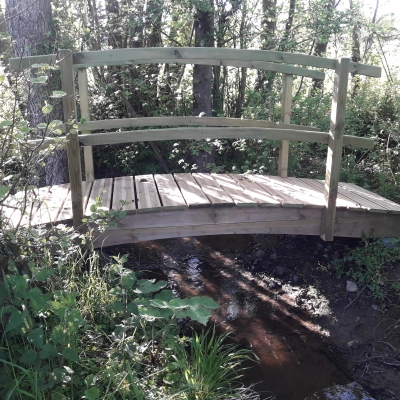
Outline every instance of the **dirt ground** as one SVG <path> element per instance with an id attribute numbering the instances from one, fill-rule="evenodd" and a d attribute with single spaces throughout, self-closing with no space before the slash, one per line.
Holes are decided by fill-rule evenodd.
<path id="1" fill-rule="evenodd" d="M 182 296 L 206 295 L 213 298 L 221 305 L 213 317 L 220 329 L 231 331 L 233 339 L 242 346 L 253 349 L 260 359 L 259 365 L 248 370 L 244 380 L 245 384 L 253 384 L 263 399 L 293 400 L 320 399 L 319 391 L 334 384 L 344 384 L 357 381 L 377 400 L 400 399 L 400 309 L 389 301 L 377 302 L 367 290 L 351 292 L 346 290 L 348 277 L 337 278 L 330 261 L 344 254 L 347 249 L 357 245 L 357 240 L 337 239 L 331 243 L 325 243 L 318 237 L 275 235 L 227 235 L 163 240 L 103 249 L 105 253 L 111 255 L 129 253 L 130 266 L 136 270 L 146 271 L 152 278 L 168 280 L 168 285 Z M 399 262 L 391 272 L 391 280 L 400 280 L 400 267 Z"/>

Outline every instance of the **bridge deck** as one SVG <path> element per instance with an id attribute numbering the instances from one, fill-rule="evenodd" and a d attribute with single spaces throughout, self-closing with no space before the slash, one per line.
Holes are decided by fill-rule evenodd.
<path id="1" fill-rule="evenodd" d="M 90 208 L 99 197 L 103 208 L 125 210 L 127 215 L 116 227 L 98 236 L 97 245 L 110 245 L 169 237 L 226 233 L 279 233 L 319 235 L 321 221 L 325 207 L 324 192 L 324 182 L 319 180 L 296 178 L 283 178 L 274 176 L 194 173 L 190 174 L 171 174 L 147 175 L 100 179 L 90 182 L 83 182 L 83 205 L 86 217 L 91 214 Z M 337 204 L 335 236 L 361 237 L 362 233 L 368 236 L 388 236 L 400 233 L 400 205 L 353 184 L 340 183 Z M 16 194 L 1 211 L 10 225 L 30 225 L 68 223 L 72 218 L 72 208 L 69 184 L 36 189 L 35 201 L 27 206 L 24 215 L 20 210 L 24 195 Z"/>

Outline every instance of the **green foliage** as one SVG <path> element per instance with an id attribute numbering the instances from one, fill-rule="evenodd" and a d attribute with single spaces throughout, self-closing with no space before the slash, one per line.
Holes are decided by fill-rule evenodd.
<path id="1" fill-rule="evenodd" d="M 337 277 L 340 278 L 345 275 L 354 280 L 361 286 L 368 288 L 374 298 L 384 300 L 390 287 L 388 283 L 387 272 L 391 270 L 392 264 L 400 259 L 400 244 L 399 240 L 393 239 L 393 246 L 388 246 L 380 240 L 374 240 L 370 241 L 365 239 L 362 246 L 357 247 L 347 252 L 345 256 L 334 261 L 334 265 Z"/>

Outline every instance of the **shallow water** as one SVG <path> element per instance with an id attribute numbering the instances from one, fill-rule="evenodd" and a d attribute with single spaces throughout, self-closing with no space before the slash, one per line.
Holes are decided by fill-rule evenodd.
<path id="1" fill-rule="evenodd" d="M 249 246 L 249 236 L 241 235 L 233 235 L 182 240 L 179 244 L 170 240 L 153 242 L 150 249 L 146 243 L 135 246 L 142 256 L 142 267 L 146 267 L 146 260 L 157 260 L 172 287 L 184 296 L 203 295 L 212 297 L 221 306 L 214 315 L 214 321 L 219 324 L 220 329 L 231 331 L 235 341 L 255 352 L 261 362 L 247 371 L 243 381 L 247 384 L 256 384 L 255 389 L 262 394 L 262 399 L 269 399 L 272 392 L 277 400 L 301 400 L 318 390 L 335 384 L 344 384 L 350 381 L 331 359 L 334 355 L 330 350 L 327 339 L 329 332 L 322 331 L 310 315 L 297 306 L 292 292 L 281 289 L 270 289 L 266 281 L 251 274 L 240 265 L 235 257 L 237 253 Z"/>

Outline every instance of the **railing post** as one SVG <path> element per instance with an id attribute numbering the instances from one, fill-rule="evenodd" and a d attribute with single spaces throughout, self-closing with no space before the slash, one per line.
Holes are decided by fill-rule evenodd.
<path id="1" fill-rule="evenodd" d="M 282 104 L 281 121 L 284 123 L 290 123 L 291 116 L 292 98 L 293 78 L 293 74 L 283 74 L 283 83 Z M 287 177 L 288 171 L 289 142 L 288 140 L 281 140 L 280 143 L 279 155 L 278 172 L 279 177 Z"/>
<path id="2" fill-rule="evenodd" d="M 90 121 L 89 98 L 88 89 L 87 68 L 78 68 L 78 82 L 80 105 L 81 117 L 86 121 Z M 94 181 L 94 169 L 93 154 L 93 150 L 92 146 L 86 146 L 83 148 L 84 154 L 84 161 L 85 177 L 86 181 Z M 85 134 L 91 132 L 84 131 Z"/>
<path id="3" fill-rule="evenodd" d="M 335 75 L 333 93 L 331 116 L 330 131 L 326 166 L 325 189 L 325 207 L 322 218 L 321 225 L 321 238 L 327 241 L 333 240 L 335 223 L 336 209 L 336 202 L 338 190 L 342 152 L 345 116 L 347 91 L 350 62 L 350 58 L 343 58 L 336 61 Z"/>
<path id="4" fill-rule="evenodd" d="M 66 128 L 68 162 L 70 181 L 71 198 L 72 202 L 73 224 L 74 228 L 79 228 L 82 224 L 83 215 L 82 196 L 82 177 L 81 172 L 80 149 L 78 133 L 71 133 L 71 121 L 76 121 L 76 106 L 74 78 L 72 52 L 69 50 L 59 50 L 59 61 L 61 73 L 62 90 L 67 93 L 63 100 L 63 105 L 64 121 Z"/>

